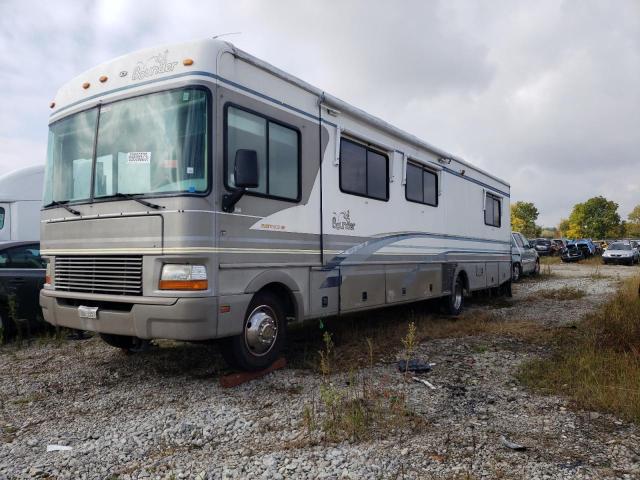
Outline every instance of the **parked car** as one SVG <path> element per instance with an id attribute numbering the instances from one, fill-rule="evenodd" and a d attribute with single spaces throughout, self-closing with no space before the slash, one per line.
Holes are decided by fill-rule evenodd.
<path id="1" fill-rule="evenodd" d="M 603 254 L 602 258 L 604 264 L 615 263 L 622 263 L 630 265 L 640 262 L 640 256 L 638 249 L 634 248 L 632 244 L 627 242 L 613 242 Z"/>
<path id="2" fill-rule="evenodd" d="M 39 293 L 45 281 L 45 264 L 40 255 L 40 247 L 38 242 L 8 242 L 0 245 L 0 325 L 3 339 L 11 338 L 18 332 L 26 334 L 46 326 L 42 318 L 42 314 L 39 304 Z"/>
<path id="3" fill-rule="evenodd" d="M 551 239 L 552 249 L 552 255 L 559 255 L 566 246 L 568 242 L 568 240 L 564 239 L 553 239 L 552 241 Z"/>
<path id="4" fill-rule="evenodd" d="M 585 258 L 583 251 L 579 248 L 577 244 L 573 242 L 569 242 L 566 246 L 561 252 L 560 257 L 561 255 L 561 261 L 565 263 L 578 261 Z"/>
<path id="5" fill-rule="evenodd" d="M 535 249 L 539 255 L 552 255 L 552 244 L 551 240 L 543 238 L 536 238 L 533 243 Z"/>
<path id="6" fill-rule="evenodd" d="M 540 270 L 539 256 L 534 247 L 523 235 L 518 232 L 512 232 L 512 281 L 515 282 L 519 280 L 523 274 L 538 274 Z"/>
<path id="7" fill-rule="evenodd" d="M 584 258 L 589 258 L 596 255 L 597 250 L 595 244 L 589 239 L 579 239 L 574 242 L 578 247 L 582 251 Z"/>

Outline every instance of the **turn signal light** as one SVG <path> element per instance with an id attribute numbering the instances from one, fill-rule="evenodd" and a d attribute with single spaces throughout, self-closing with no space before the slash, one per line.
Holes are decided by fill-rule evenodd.
<path id="1" fill-rule="evenodd" d="M 159 286 L 161 290 L 208 290 L 208 280 L 160 280 Z"/>
<path id="2" fill-rule="evenodd" d="M 89 82 L 85 82 L 82 84 L 82 88 L 84 89 L 88 89 L 90 87 L 90 83 Z"/>
<path id="3" fill-rule="evenodd" d="M 187 58 L 183 60 L 183 65 L 185 66 L 189 66 L 193 65 L 194 61 L 190 58 Z"/>

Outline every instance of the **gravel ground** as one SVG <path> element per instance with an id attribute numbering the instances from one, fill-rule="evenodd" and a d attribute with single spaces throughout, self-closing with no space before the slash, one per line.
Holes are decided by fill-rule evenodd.
<path id="1" fill-rule="evenodd" d="M 101 343 L 97 338 L 84 341 L 35 341 L 26 347 L 0 347 L 0 478 L 439 478 L 550 478 L 640 478 L 640 429 L 607 414 L 575 410 L 563 398 L 538 396 L 521 388 L 513 376 L 520 362 L 545 353 L 545 348 L 509 338 L 482 336 L 433 340 L 418 346 L 420 354 L 436 364 L 426 378 L 436 386 L 434 391 L 419 383 L 406 383 L 391 365 L 377 365 L 362 372 L 372 381 L 405 393 L 409 408 L 424 419 L 424 427 L 412 433 L 393 428 L 379 439 L 355 443 L 306 442 L 302 408 L 318 397 L 321 378 L 309 370 L 286 369 L 232 389 L 224 390 L 217 383 L 222 364 L 215 347 L 185 344 L 164 344 L 140 355 L 125 355 Z M 488 309 L 506 319 L 524 319 L 551 326 L 574 322 L 610 295 L 621 278 L 639 273 L 638 267 L 552 265 L 552 276 L 539 280 L 526 280 L 514 287 L 514 298 L 508 301 L 471 303 L 470 312 Z M 588 295 L 578 300 L 554 301 L 538 297 L 542 290 L 567 286 L 583 289 Z M 500 441 L 501 436 L 527 447 L 524 451 L 509 450 Z M 46 452 L 49 444 L 68 445 L 73 450 Z M 333 382 L 346 381 L 338 375 Z"/>

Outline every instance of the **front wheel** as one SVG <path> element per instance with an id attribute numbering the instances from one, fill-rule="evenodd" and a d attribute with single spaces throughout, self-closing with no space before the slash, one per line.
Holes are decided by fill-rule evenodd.
<path id="1" fill-rule="evenodd" d="M 248 308 L 243 327 L 243 333 L 225 340 L 223 344 L 223 355 L 227 363 L 231 366 L 243 370 L 253 371 L 268 368 L 279 356 L 286 342 L 286 322 L 284 310 L 278 297 L 270 292 L 259 292 L 253 298 Z"/>
<path id="2" fill-rule="evenodd" d="M 445 312 L 449 315 L 454 316 L 458 316 L 461 312 L 463 308 L 464 302 L 464 283 L 462 277 L 458 275 L 453 285 L 451 294 L 444 298 L 443 304 Z"/>

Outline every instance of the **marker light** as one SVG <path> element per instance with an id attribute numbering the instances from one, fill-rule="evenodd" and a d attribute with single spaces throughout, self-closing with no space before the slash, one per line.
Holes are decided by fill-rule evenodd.
<path id="1" fill-rule="evenodd" d="M 50 107 L 52 110 L 55 106 L 56 105 L 54 101 L 52 101 L 49 106 L 50 106 Z"/>
<path id="2" fill-rule="evenodd" d="M 99 80 L 102 83 L 106 82 L 108 79 L 108 77 L 104 75 L 100 77 Z"/>
<path id="3" fill-rule="evenodd" d="M 190 58 L 187 58 L 183 60 L 183 65 L 185 66 L 189 66 L 193 65 L 194 61 Z"/>
<path id="4" fill-rule="evenodd" d="M 206 267 L 202 265 L 176 264 L 164 264 L 162 270 L 159 285 L 160 290 L 208 290 L 208 281 Z"/>
<path id="5" fill-rule="evenodd" d="M 84 89 L 88 89 L 90 87 L 90 83 L 89 82 L 85 82 L 82 84 L 82 88 Z"/>

